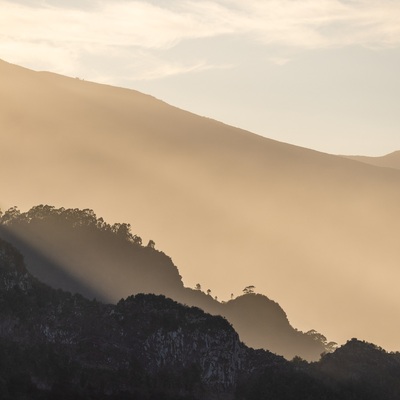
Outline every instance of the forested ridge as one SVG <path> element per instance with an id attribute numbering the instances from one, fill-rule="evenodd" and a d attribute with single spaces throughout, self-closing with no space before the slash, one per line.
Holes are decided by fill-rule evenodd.
<path id="1" fill-rule="evenodd" d="M 224 302 L 217 301 L 209 290 L 201 290 L 200 284 L 194 289 L 184 287 L 181 277 L 171 258 L 157 248 L 153 240 L 149 240 L 147 244 L 143 244 L 140 235 L 132 233 L 131 224 L 123 223 L 109 224 L 91 210 L 57 208 L 47 205 L 38 205 L 25 212 L 20 212 L 15 206 L 0 215 L 0 236 L 14 244 L 23 254 L 27 262 L 27 268 L 37 278 L 55 288 L 59 288 L 105 302 L 117 302 L 120 298 L 139 293 L 151 293 L 164 295 L 184 304 L 199 307 L 212 314 L 225 316 L 233 325 L 243 341 L 251 347 L 270 350 L 289 359 L 299 356 L 308 360 L 318 360 L 321 353 L 333 351 L 334 345 L 325 336 L 313 330 L 305 333 L 292 327 L 285 312 L 277 302 L 246 288 L 245 294 Z"/>
<path id="2" fill-rule="evenodd" d="M 400 399 L 400 353 L 388 353 L 377 346 L 354 339 L 330 354 L 323 355 L 319 362 L 309 363 L 298 357 L 290 362 L 265 350 L 254 350 L 241 343 L 236 332 L 224 318 L 208 315 L 198 308 L 184 306 L 162 296 L 140 294 L 122 299 L 116 304 L 104 304 L 96 300 L 89 300 L 80 295 L 50 288 L 32 276 L 26 269 L 22 255 L 10 244 L 0 238 L 0 397 L 5 400 L 24 399 L 43 400 L 58 399 L 99 400 L 202 399 L 251 400 L 255 399 L 298 400 L 395 400 Z"/>

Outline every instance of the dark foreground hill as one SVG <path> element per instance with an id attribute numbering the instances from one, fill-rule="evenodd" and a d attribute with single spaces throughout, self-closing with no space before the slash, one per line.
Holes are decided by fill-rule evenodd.
<path id="1" fill-rule="evenodd" d="M 78 399 L 83 398 L 144 398 L 206 398 L 219 397 L 232 392 L 241 374 L 272 364 L 285 364 L 284 359 L 267 352 L 259 352 L 256 365 L 253 359 L 253 351 L 244 346 L 229 323 L 221 317 L 213 317 L 196 308 L 186 307 L 162 296 L 148 295 L 131 296 L 113 305 L 105 305 L 94 300 L 90 301 L 79 295 L 53 289 L 41 283 L 31 276 L 25 268 L 22 256 L 10 245 L 0 239 L 0 347 L 1 355 L 0 388 L 1 398 L 18 398 L 32 391 L 32 398 Z"/>
<path id="2" fill-rule="evenodd" d="M 183 306 L 163 296 L 149 295 L 130 296 L 114 305 L 108 305 L 60 290 L 53 289 L 31 276 L 25 267 L 22 255 L 11 245 L 0 239 L 0 398 L 6 400 L 70 400 L 102 400 L 223 399 L 252 400 L 267 399 L 284 400 L 288 399 L 307 400 L 393 400 L 400 399 L 399 375 L 400 371 L 400 358 L 398 354 L 389 354 L 375 346 L 353 340 L 332 354 L 327 355 L 318 363 L 308 364 L 300 359 L 289 362 L 266 351 L 250 349 L 240 342 L 237 334 L 225 319 L 209 315 L 197 308 Z"/>
<path id="3" fill-rule="evenodd" d="M 37 206 L 25 213 L 21 213 L 15 208 L 9 210 L 0 217 L 0 236 L 14 244 L 23 254 L 27 262 L 29 270 L 34 276 L 53 287 L 62 289 L 107 302 L 117 302 L 120 298 L 139 293 L 163 294 L 181 303 L 199 307 L 212 314 L 225 316 L 239 334 L 241 339 L 249 346 L 266 349 L 290 359 L 297 355 L 309 360 L 318 360 L 322 352 L 332 351 L 332 344 L 328 344 L 324 336 L 312 331 L 307 334 L 296 330 L 291 326 L 283 309 L 275 302 L 264 296 L 252 293 L 242 296 L 222 304 L 200 290 L 185 288 L 177 268 L 168 256 L 155 249 L 152 240 L 144 247 L 140 236 L 130 234 L 130 225 L 124 224 L 109 225 L 102 218 L 97 218 L 92 210 L 66 209 L 58 209 L 48 206 Z"/>

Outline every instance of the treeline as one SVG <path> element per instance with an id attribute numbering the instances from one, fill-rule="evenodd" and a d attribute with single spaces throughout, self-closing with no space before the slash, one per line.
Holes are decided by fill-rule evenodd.
<path id="1" fill-rule="evenodd" d="M 243 291 L 244 295 L 234 298 L 233 293 L 229 302 L 218 302 L 217 296 L 211 296 L 210 288 L 203 294 L 200 283 L 196 285 L 196 290 L 184 288 L 181 275 L 169 256 L 156 249 L 153 239 L 144 247 L 140 235 L 132 233 L 131 225 L 126 223 L 109 224 L 102 218 L 98 218 L 92 209 L 64 208 L 57 208 L 47 205 L 38 205 L 26 212 L 20 212 L 15 206 L 0 215 L 0 236 L 15 245 L 24 255 L 28 269 L 37 278 L 53 287 L 81 294 L 90 299 L 95 298 L 105 302 L 116 302 L 121 298 L 138 293 L 153 293 L 166 295 L 181 303 L 196 306 L 212 314 L 225 316 L 238 332 L 242 340 L 251 347 L 268 349 L 289 359 L 297 355 L 310 360 L 318 360 L 321 353 L 333 351 L 335 347 L 335 342 L 328 342 L 325 336 L 315 331 L 301 332 L 292 327 L 284 311 L 277 303 L 263 295 L 256 294 L 254 285 L 246 286 Z"/>
<path id="2" fill-rule="evenodd" d="M 112 225 L 104 221 L 103 217 L 98 218 L 92 209 L 85 209 L 71 208 L 67 209 L 63 207 L 59 208 L 48 205 L 39 205 L 33 207 L 28 211 L 23 213 L 15 206 L 4 212 L 0 211 L 0 223 L 6 226 L 10 225 L 15 226 L 39 223 L 42 221 L 48 224 L 66 225 L 75 228 L 80 228 L 84 227 L 98 230 L 107 233 L 115 235 L 137 245 L 142 245 L 142 238 L 136 234 L 132 234 L 130 223 L 115 223 Z M 147 246 L 154 247 L 154 241 L 150 240 Z"/>
<path id="3" fill-rule="evenodd" d="M 18 248 L 24 255 L 28 269 L 37 278 L 55 288 L 60 288 L 75 293 L 80 293 L 89 298 L 95 298 L 108 302 L 115 302 L 122 298 L 138 292 L 172 295 L 172 292 L 183 288 L 182 278 L 169 256 L 156 249 L 153 239 L 144 246 L 140 236 L 133 233 L 129 223 L 120 223 L 110 224 L 98 217 L 92 209 L 64 208 L 57 208 L 47 205 L 38 205 L 23 213 L 16 206 L 0 214 L 0 236 Z"/>

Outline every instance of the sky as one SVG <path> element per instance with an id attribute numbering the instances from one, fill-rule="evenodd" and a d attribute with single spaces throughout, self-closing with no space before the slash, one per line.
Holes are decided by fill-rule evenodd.
<path id="1" fill-rule="evenodd" d="M 37 70 L 45 70 L 96 82 L 131 88 L 154 96 L 180 108 L 236 126 L 273 139 L 329 153 L 380 156 L 400 149 L 400 0 L 118 0 L 0 0 L 0 59 Z"/>

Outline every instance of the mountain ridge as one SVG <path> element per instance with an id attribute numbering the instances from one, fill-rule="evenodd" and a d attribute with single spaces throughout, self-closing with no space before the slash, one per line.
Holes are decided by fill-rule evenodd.
<path id="1" fill-rule="evenodd" d="M 400 150 L 398 150 L 382 156 L 375 157 L 361 156 L 343 156 L 350 159 L 361 162 L 371 165 L 379 167 L 389 168 L 396 169 L 400 169 Z"/>
<path id="2" fill-rule="evenodd" d="M 266 351 L 250 349 L 239 342 L 237 334 L 225 319 L 208 315 L 197 308 L 183 306 L 162 296 L 140 294 L 120 300 L 116 305 L 108 305 L 60 290 L 52 289 L 31 276 L 24 266 L 21 254 L 11 245 L 0 239 L 0 395 L 2 399 L 41 400 L 63 399 L 68 400 L 125 400 L 133 398 L 139 400 L 218 400 L 247 400 L 264 399 L 289 400 L 295 398 L 301 400 L 376 400 L 380 399 L 397 400 L 400 395 L 398 376 L 400 372 L 400 353 L 390 354 L 374 345 L 353 339 L 331 354 L 324 355 L 320 362 L 309 364 L 299 358 L 289 362 Z"/>
<path id="3" fill-rule="evenodd" d="M 349 337 L 359 336 L 393 350 L 399 346 L 395 333 L 400 327 L 393 315 L 400 313 L 400 301 L 394 294 L 397 290 L 399 253 L 396 238 L 399 221 L 397 209 L 400 202 L 400 174 L 398 170 L 385 169 L 277 142 L 178 110 L 137 92 L 51 75 L 18 70 L 11 65 L 1 64 L 0 83 L 2 157 L 0 161 L 0 178 L 3 184 L 0 207 L 5 208 L 17 204 L 24 210 L 36 204 L 53 204 L 58 207 L 94 208 L 109 221 L 128 221 L 147 238 L 152 237 L 162 249 L 173 256 L 188 287 L 200 283 L 222 299 L 241 292 L 244 281 L 256 285 L 258 290 L 280 300 L 296 326 L 306 331 L 318 320 L 319 326 L 313 327 L 342 342 Z M 336 317 L 338 307 L 342 310 L 340 317 Z M 377 322 L 371 327 L 371 317 Z"/>
<path id="4" fill-rule="evenodd" d="M 152 242 L 143 247 L 141 237 L 131 234 L 129 225 L 117 223 L 111 226 L 91 210 L 67 209 L 41 205 L 33 208 L 25 213 L 20 213 L 18 209 L 13 208 L 0 215 L 0 236 L 18 248 L 23 254 L 29 270 L 36 278 L 56 289 L 61 289 L 107 302 L 115 303 L 121 298 L 134 294 L 143 293 L 162 294 L 186 305 L 198 307 L 213 315 L 223 315 L 233 325 L 243 341 L 251 347 L 267 349 L 290 359 L 297 355 L 309 360 L 318 360 L 322 352 L 332 351 L 323 335 L 316 336 L 301 332 L 292 327 L 285 312 L 277 303 L 262 295 L 249 293 L 226 302 L 219 302 L 210 295 L 200 291 L 184 287 L 178 268 L 173 263 L 170 257 L 155 248 Z M 106 284 L 101 286 L 99 276 L 107 277 Z"/>

